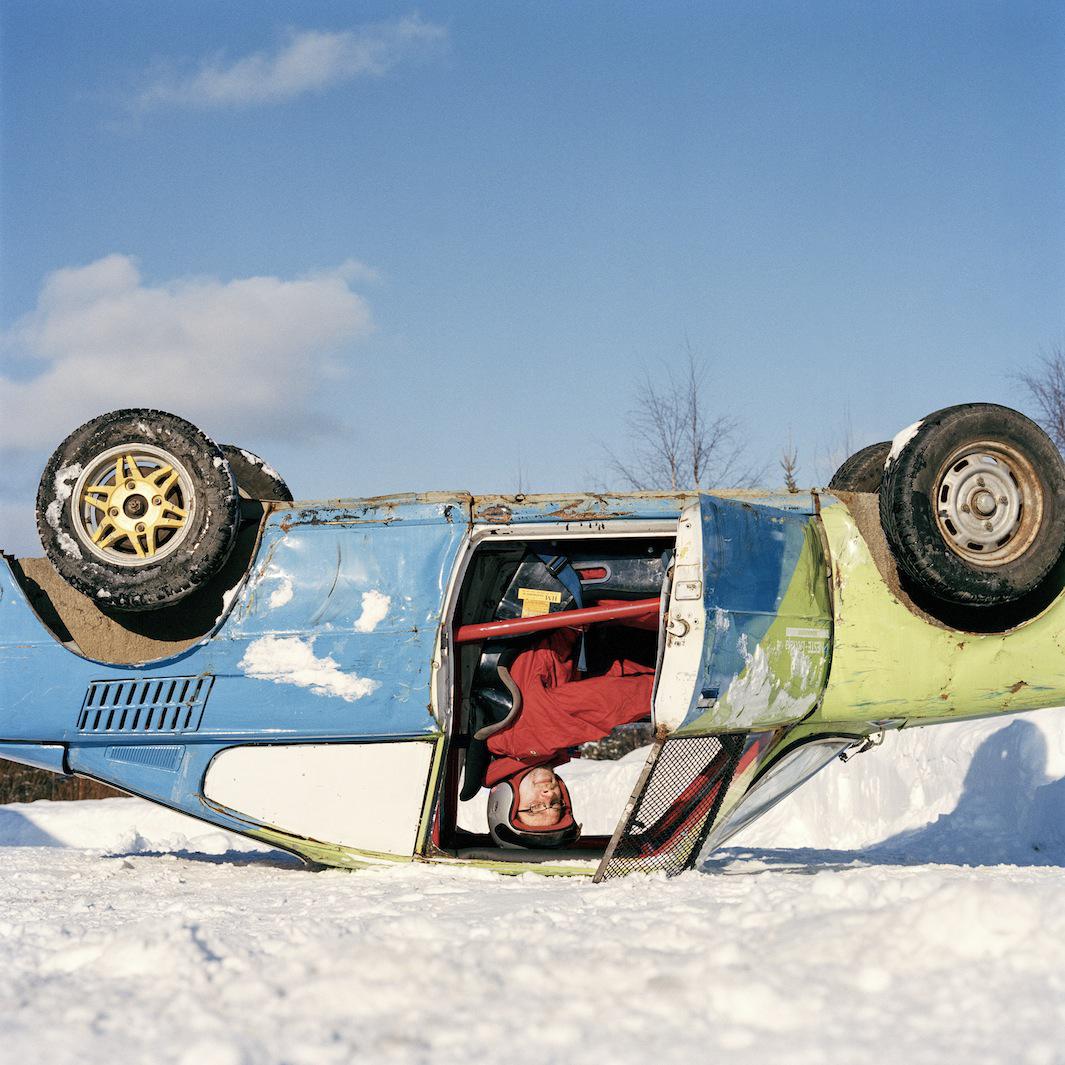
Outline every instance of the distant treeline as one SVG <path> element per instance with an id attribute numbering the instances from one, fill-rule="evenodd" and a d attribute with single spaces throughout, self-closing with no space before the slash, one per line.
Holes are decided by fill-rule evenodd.
<path id="1" fill-rule="evenodd" d="M 57 801 L 108 798 L 122 795 L 122 793 L 88 778 L 73 776 L 65 777 L 0 759 L 0 804 L 16 802 L 29 802 L 41 799 Z"/>

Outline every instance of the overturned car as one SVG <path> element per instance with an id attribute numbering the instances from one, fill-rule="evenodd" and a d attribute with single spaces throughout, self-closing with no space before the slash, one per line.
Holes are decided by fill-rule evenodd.
<path id="1" fill-rule="evenodd" d="M 842 753 L 866 748 L 885 730 L 1065 704 L 1065 463 L 1044 433 L 1022 415 L 994 404 L 966 404 L 941 411 L 843 463 L 827 491 L 767 496 L 752 492 L 486 497 L 451 492 L 297 504 L 276 472 L 247 450 L 216 444 L 179 417 L 152 410 L 113 411 L 80 427 L 56 450 L 40 481 L 38 520 L 46 559 L 5 558 L 0 570 L 0 756 L 59 773 L 80 773 L 323 864 L 351 867 L 410 860 L 607 877 L 635 871 L 682 872 Z M 545 692 L 514 680 L 552 636 L 572 703 L 594 691 L 598 726 L 611 719 L 616 677 L 642 692 L 653 737 L 640 778 L 611 835 L 582 835 L 564 787 L 538 782 L 547 798 L 526 810 L 560 810 L 541 835 L 524 831 L 516 785 L 493 825 L 470 827 L 459 810 L 493 780 L 499 741 Z M 525 750 L 526 768 L 557 767 L 571 752 Z"/>

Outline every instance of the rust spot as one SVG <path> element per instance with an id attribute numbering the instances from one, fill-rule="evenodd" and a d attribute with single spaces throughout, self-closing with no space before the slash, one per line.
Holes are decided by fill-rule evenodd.
<path id="1" fill-rule="evenodd" d="M 299 520 L 295 520 L 281 524 L 282 531 L 288 532 L 293 526 L 343 526 L 364 524 L 388 526 L 400 520 L 395 513 L 388 513 L 384 516 L 376 516 L 372 507 L 359 511 L 334 512 L 329 518 L 316 511 L 308 511 L 299 515 Z M 372 516 L 356 516 L 368 514 Z"/>
<path id="2" fill-rule="evenodd" d="M 1020 680 L 1008 688 L 1010 694 L 1015 694 L 1022 688 L 1027 686 L 1027 682 Z"/>
<path id="3" fill-rule="evenodd" d="M 949 693 L 944 692 L 940 695 L 939 699 L 946 701 L 949 697 Z"/>
<path id="4" fill-rule="evenodd" d="M 614 518 L 625 517 L 627 512 L 619 511 L 583 510 L 562 508 L 545 516 L 548 518 L 561 521 L 571 521 L 575 522 L 604 520 Z"/>
<path id="5" fill-rule="evenodd" d="M 510 508 L 502 504 L 492 504 L 480 510 L 477 517 L 492 523 L 500 524 L 507 523 L 511 520 L 512 512 Z"/>
<path id="6" fill-rule="evenodd" d="M 288 507 L 291 512 L 279 525 L 286 532 L 296 525 L 326 525 L 389 524 L 401 520 L 400 508 L 412 504 L 445 505 L 445 519 L 453 522 L 446 512 L 448 506 L 454 511 L 462 506 L 454 501 L 464 498 L 461 493 L 430 492 L 426 493 L 403 493 L 348 500 L 330 500 Z"/>

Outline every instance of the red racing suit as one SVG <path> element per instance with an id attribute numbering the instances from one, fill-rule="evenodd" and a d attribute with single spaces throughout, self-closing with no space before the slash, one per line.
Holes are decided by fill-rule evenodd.
<path id="1" fill-rule="evenodd" d="M 606 674 L 580 680 L 576 664 L 578 633 L 571 629 L 552 630 L 517 657 L 508 670 L 522 694 L 522 709 L 516 721 L 506 729 L 491 736 L 486 743 L 494 758 L 485 775 L 488 788 L 524 769 L 539 765 L 559 765 L 569 760 L 565 749 L 604 737 L 617 725 L 638 721 L 650 715 L 654 668 L 627 660 L 615 661 Z"/>

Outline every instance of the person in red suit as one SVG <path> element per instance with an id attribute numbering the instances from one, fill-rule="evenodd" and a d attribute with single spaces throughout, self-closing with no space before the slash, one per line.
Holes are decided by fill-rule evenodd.
<path id="1" fill-rule="evenodd" d="M 489 820 L 493 838 L 507 846 L 555 845 L 575 839 L 580 827 L 574 824 L 566 786 L 553 770 L 569 760 L 568 748 L 605 737 L 618 725 L 640 721 L 650 714 L 655 669 L 634 661 L 618 658 L 603 675 L 581 679 L 577 666 L 579 633 L 572 629 L 550 631 L 516 657 L 509 671 L 522 696 L 521 712 L 514 722 L 488 739 L 488 748 L 494 757 L 484 781 L 493 790 L 489 803 Z M 656 616 L 639 625 L 657 624 Z"/>

